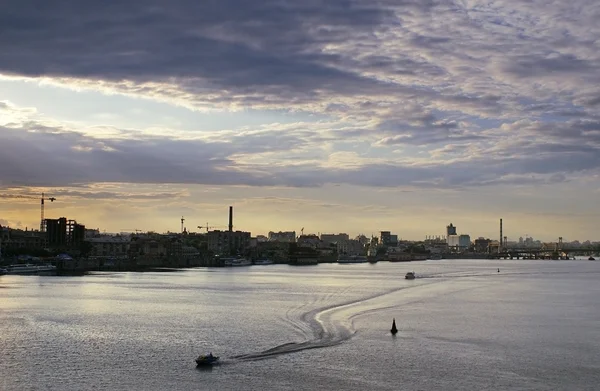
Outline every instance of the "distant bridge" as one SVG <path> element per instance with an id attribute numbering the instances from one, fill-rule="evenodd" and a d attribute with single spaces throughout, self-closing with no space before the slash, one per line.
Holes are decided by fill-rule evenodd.
<path id="1" fill-rule="evenodd" d="M 562 248 L 558 247 L 552 248 L 506 248 L 496 253 L 492 252 L 489 255 L 490 258 L 517 259 L 570 259 L 577 255 L 584 256 L 591 256 L 598 253 L 600 250 L 596 247 Z"/>

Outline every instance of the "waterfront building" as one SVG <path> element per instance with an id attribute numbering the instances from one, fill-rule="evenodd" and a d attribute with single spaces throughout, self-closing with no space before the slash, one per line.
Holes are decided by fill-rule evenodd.
<path id="1" fill-rule="evenodd" d="M 250 247 L 250 242 L 251 236 L 250 232 L 238 231 L 224 231 L 216 230 L 214 231 L 210 231 L 206 233 L 207 243 L 207 248 L 215 254 L 220 255 L 234 255 L 243 252 Z"/>
<path id="2" fill-rule="evenodd" d="M 271 230 L 268 234 L 268 241 L 285 242 L 292 243 L 296 242 L 296 232 L 294 231 L 287 231 L 283 232 L 281 231 L 277 232 L 273 232 Z"/>
<path id="3" fill-rule="evenodd" d="M 12 229 L 8 227 L 0 227 L 0 253 L 4 248 L 4 251 L 11 249 L 39 249 L 43 248 L 45 242 L 43 233 L 37 230 L 30 230 Z"/>
<path id="4" fill-rule="evenodd" d="M 320 245 L 321 241 L 317 235 L 311 234 L 306 234 L 308 235 L 303 235 L 299 236 L 297 242 L 298 246 L 303 247 L 309 247 L 315 249 L 317 249 Z"/>
<path id="5" fill-rule="evenodd" d="M 365 255 L 366 248 L 364 244 L 357 240 L 352 240 L 347 240 L 336 242 L 338 254 L 353 255 Z"/>
<path id="6" fill-rule="evenodd" d="M 471 240 L 469 235 L 465 234 L 462 234 L 458 236 L 458 247 L 464 250 L 469 249 L 471 245 Z"/>
<path id="7" fill-rule="evenodd" d="M 90 256 L 99 257 L 126 257 L 129 253 L 129 251 L 131 240 L 130 236 L 116 235 L 96 235 L 93 237 L 87 238 L 86 241 L 90 243 L 91 247 Z"/>
<path id="8" fill-rule="evenodd" d="M 336 243 L 349 240 L 349 235 L 345 233 L 340 233 L 336 234 L 321 234 L 321 238 L 320 236 L 321 241 L 328 243 Z"/>
<path id="9" fill-rule="evenodd" d="M 380 241 L 381 245 L 389 247 L 394 247 L 398 246 L 398 237 L 397 235 L 393 235 L 390 231 L 381 231 L 380 234 Z"/>
<path id="10" fill-rule="evenodd" d="M 447 236 L 447 244 L 449 248 L 458 249 L 459 245 L 460 247 L 459 235 L 453 234 Z"/>

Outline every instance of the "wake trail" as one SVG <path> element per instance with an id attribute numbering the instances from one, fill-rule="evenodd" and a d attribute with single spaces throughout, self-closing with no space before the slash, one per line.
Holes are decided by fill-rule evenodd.
<path id="1" fill-rule="evenodd" d="M 408 289 L 429 285 L 440 281 L 426 283 L 414 286 L 401 286 L 358 299 L 337 304 L 333 304 L 311 310 L 302 314 L 299 321 L 312 331 L 312 336 L 306 335 L 307 340 L 300 342 L 288 342 L 262 351 L 229 357 L 235 361 L 246 361 L 259 360 L 306 350 L 329 347 L 343 343 L 353 337 L 356 332 L 353 326 L 353 317 L 382 308 L 378 306 L 374 308 L 351 312 L 347 319 L 337 320 L 335 316 L 345 311 L 351 311 L 354 307 L 379 298 Z M 295 329 L 306 329 L 290 319 L 289 319 Z M 306 306 L 302 305 L 297 310 Z M 332 295 L 327 295 L 329 299 Z"/>

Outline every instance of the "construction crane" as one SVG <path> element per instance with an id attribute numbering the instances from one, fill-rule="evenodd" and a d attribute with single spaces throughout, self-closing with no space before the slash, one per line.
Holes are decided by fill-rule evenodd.
<path id="1" fill-rule="evenodd" d="M 44 193 L 42 193 L 41 200 L 41 215 L 40 228 L 40 232 L 45 232 L 44 215 L 44 204 L 45 198 L 46 200 Z M 48 199 L 51 202 L 55 201 L 57 199 L 54 197 L 50 197 L 46 199 Z"/>
<path id="2" fill-rule="evenodd" d="M 209 229 L 214 228 L 218 228 L 215 226 L 209 226 L 207 221 L 206 226 L 199 226 L 196 228 L 202 229 L 206 229 L 207 234 L 209 231 Z"/>

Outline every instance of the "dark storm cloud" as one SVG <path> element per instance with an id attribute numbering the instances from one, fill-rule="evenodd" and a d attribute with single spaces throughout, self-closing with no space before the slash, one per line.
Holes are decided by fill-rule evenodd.
<path id="1" fill-rule="evenodd" d="M 293 2 L 225 0 L 212 1 L 177 0 L 168 2 L 158 1 L 67 1 L 21 0 L 5 2 L 0 7 L 0 71 L 31 76 L 68 76 L 114 80 L 156 81 L 171 78 L 200 79 L 211 85 L 241 89 L 270 86 L 283 86 L 301 90 L 316 88 L 333 89 L 347 85 L 359 88 L 373 83 L 353 74 L 323 64 L 336 58 L 320 53 L 321 44 L 342 41 L 352 32 L 373 30 L 393 15 L 375 2 L 346 0 Z"/>

